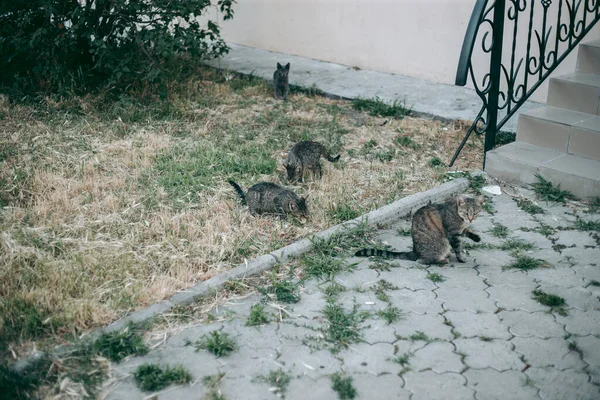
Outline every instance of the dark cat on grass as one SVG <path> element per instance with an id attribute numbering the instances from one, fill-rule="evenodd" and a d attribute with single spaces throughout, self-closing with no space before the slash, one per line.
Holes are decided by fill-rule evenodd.
<path id="1" fill-rule="evenodd" d="M 339 160 L 340 156 L 332 157 L 324 146 L 318 142 L 310 141 L 302 141 L 293 146 L 288 155 L 288 159 L 284 166 L 286 168 L 288 180 L 293 181 L 297 179 L 301 183 L 306 176 L 310 172 L 313 177 L 322 178 L 322 171 L 320 161 L 321 156 L 331 162 L 335 162 Z"/>
<path id="2" fill-rule="evenodd" d="M 231 180 L 227 181 L 232 185 L 242 200 L 242 202 L 247 204 L 251 215 L 273 214 L 285 219 L 289 214 L 301 217 L 308 217 L 308 211 L 306 203 L 306 197 L 302 198 L 291 191 L 273 183 L 267 182 L 260 182 L 250 187 L 246 194 L 238 184 Z"/>
<path id="3" fill-rule="evenodd" d="M 284 101 L 287 101 L 287 97 L 289 92 L 289 77 L 290 63 L 287 63 L 284 68 L 280 63 L 277 63 L 277 69 L 274 73 L 273 77 L 274 85 L 274 95 L 275 99 L 279 99 L 280 96 L 282 96 Z"/>

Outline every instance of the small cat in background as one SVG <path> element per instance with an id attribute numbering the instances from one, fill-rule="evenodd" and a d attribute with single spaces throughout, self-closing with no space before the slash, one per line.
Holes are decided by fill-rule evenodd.
<path id="1" fill-rule="evenodd" d="M 377 256 L 389 258 L 405 259 L 414 261 L 418 260 L 425 264 L 447 264 L 451 253 L 450 248 L 453 250 L 459 262 L 467 262 L 462 254 L 461 236 L 465 236 L 477 243 L 482 239 L 469 229 L 469 225 L 475 220 L 482 209 L 484 199 L 483 195 L 473 198 L 459 195 L 450 198 L 441 204 L 430 204 L 419 209 L 414 215 L 412 221 L 412 228 L 413 250 L 409 252 L 400 252 L 372 249 L 363 249 L 355 253 L 355 256 Z"/>
<path id="2" fill-rule="evenodd" d="M 308 217 L 308 211 L 306 203 L 306 197 L 303 198 L 298 196 L 293 192 L 273 183 L 267 182 L 261 182 L 251 186 L 245 195 L 242 189 L 236 182 L 229 180 L 228 183 L 232 185 L 235 190 L 241 198 L 243 203 L 247 203 L 251 215 L 272 214 L 278 215 L 281 219 L 285 219 L 289 213 L 300 217 Z"/>
<path id="3" fill-rule="evenodd" d="M 288 155 L 288 159 L 284 166 L 286 168 L 288 180 L 291 182 L 299 175 L 298 181 L 301 182 L 308 172 L 311 171 L 313 177 L 318 176 L 319 180 L 322 176 L 322 171 L 320 161 L 320 157 L 322 156 L 330 162 L 335 162 L 339 160 L 340 156 L 332 157 L 324 146 L 320 143 L 312 141 L 301 141 L 293 146 Z"/>
<path id="4" fill-rule="evenodd" d="M 287 101 L 287 96 L 289 92 L 289 77 L 290 63 L 287 63 L 283 68 L 279 62 L 277 64 L 277 69 L 274 73 L 273 77 L 274 83 L 274 95 L 275 99 L 279 99 L 280 94 L 283 97 L 284 101 Z"/>

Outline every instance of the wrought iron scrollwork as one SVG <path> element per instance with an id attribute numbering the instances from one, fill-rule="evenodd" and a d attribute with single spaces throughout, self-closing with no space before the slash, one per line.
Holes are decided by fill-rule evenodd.
<path id="1" fill-rule="evenodd" d="M 496 134 L 521 106 L 550 75 L 600 19 L 600 0 L 477 0 L 464 39 L 455 84 L 464 87 L 469 77 L 483 105 L 449 164 L 452 166 L 472 133 L 485 134 L 484 152 L 494 149 Z M 484 58 L 489 57 L 489 68 L 481 73 L 473 64 L 473 52 L 478 42 Z"/>

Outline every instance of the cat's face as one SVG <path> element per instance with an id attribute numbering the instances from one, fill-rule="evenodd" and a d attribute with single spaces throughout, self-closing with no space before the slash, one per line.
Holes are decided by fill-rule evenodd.
<path id="1" fill-rule="evenodd" d="M 458 208 L 458 213 L 461 218 L 466 222 L 470 223 L 474 221 L 482 210 L 483 204 L 485 199 L 483 195 L 473 198 L 467 197 L 463 195 L 458 195 L 456 199 L 457 204 Z"/>
<path id="2" fill-rule="evenodd" d="M 296 215 L 303 217 L 308 217 L 308 210 L 306 202 L 307 197 L 301 197 L 295 200 L 291 200 L 289 203 L 289 208 L 290 212 Z"/>
<path id="3" fill-rule="evenodd" d="M 284 68 L 280 63 L 277 63 L 277 69 L 279 72 L 282 78 L 287 78 L 289 73 L 290 67 L 290 63 L 287 63 Z"/>

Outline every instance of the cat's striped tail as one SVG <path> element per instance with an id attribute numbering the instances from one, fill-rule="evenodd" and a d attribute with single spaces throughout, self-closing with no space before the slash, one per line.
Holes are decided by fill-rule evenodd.
<path id="1" fill-rule="evenodd" d="M 369 248 L 365 248 L 360 250 L 355 253 L 355 256 L 360 257 L 368 257 L 373 256 L 385 258 L 400 259 L 415 261 L 419 258 L 415 255 L 414 251 L 406 252 L 399 252 Z"/>
<path id="2" fill-rule="evenodd" d="M 228 180 L 228 183 L 233 186 L 233 187 L 240 197 L 242 201 L 242 204 L 246 204 L 246 200 L 245 195 L 242 189 L 237 183 L 232 180 Z"/>

